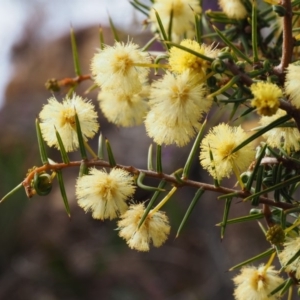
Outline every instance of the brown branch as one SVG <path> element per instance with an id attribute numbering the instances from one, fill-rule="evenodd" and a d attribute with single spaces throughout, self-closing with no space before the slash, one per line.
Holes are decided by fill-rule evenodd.
<path id="1" fill-rule="evenodd" d="M 74 78 L 72 78 L 68 77 L 60 80 L 58 80 L 54 78 L 47 80 L 47 82 L 45 84 L 47 90 L 50 90 L 55 92 L 60 90 L 61 87 L 72 87 L 78 84 L 83 81 L 88 80 L 89 80 L 92 78 L 90 74 L 85 74 L 87 75 L 81 75 Z"/>
<path id="2" fill-rule="evenodd" d="M 139 175 L 137 174 L 143 173 L 147 176 L 152 178 L 163 179 L 172 184 L 176 186 L 188 186 L 198 188 L 203 188 L 204 190 L 211 191 L 222 194 L 230 194 L 235 193 L 235 197 L 240 198 L 246 198 L 252 194 L 246 191 L 232 189 L 221 186 L 217 187 L 213 185 L 187 179 L 181 179 L 179 183 L 174 176 L 168 174 L 162 173 L 158 173 L 154 171 L 139 169 L 132 166 L 116 165 L 116 167 L 126 170 L 132 174 Z M 51 164 L 47 164 L 36 168 L 29 173 L 22 183 L 25 189 L 26 193 L 29 198 L 34 195 L 34 191 L 31 183 L 36 173 L 40 173 L 48 171 L 54 171 L 59 170 L 70 167 L 79 167 L 82 163 L 82 161 L 74 161 L 67 164 L 63 163 Z M 259 199 L 261 204 L 266 204 L 271 206 L 280 208 L 285 209 L 290 209 L 295 207 L 295 205 L 287 203 L 280 202 L 276 202 L 273 200 L 266 197 L 260 196 Z M 90 160 L 85 161 L 86 167 L 98 166 L 100 167 L 111 168 L 110 164 L 106 161 L 102 160 Z"/>
<path id="3" fill-rule="evenodd" d="M 285 110 L 289 116 L 290 115 L 295 121 L 298 129 L 300 132 L 300 110 L 291 105 L 291 103 L 280 99 L 280 109 Z"/>
<path id="4" fill-rule="evenodd" d="M 253 84 L 253 81 L 251 77 L 249 76 L 238 67 L 233 61 L 229 60 L 226 62 L 224 62 L 229 70 L 235 75 L 239 75 L 240 77 L 240 79 L 245 85 L 250 86 Z"/>
<path id="5" fill-rule="evenodd" d="M 282 57 L 279 65 L 274 68 L 274 72 L 280 79 L 282 84 L 284 83 L 285 75 L 284 71 L 287 68 L 291 61 L 292 57 L 294 42 L 294 40 L 292 34 L 292 9 L 291 0 L 280 0 L 282 1 L 278 3 L 285 9 L 285 14 L 283 17 L 283 38 L 282 53 Z"/>

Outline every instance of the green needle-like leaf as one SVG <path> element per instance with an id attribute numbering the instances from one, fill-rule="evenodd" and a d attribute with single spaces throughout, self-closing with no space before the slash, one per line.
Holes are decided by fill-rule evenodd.
<path id="1" fill-rule="evenodd" d="M 97 155 L 99 159 L 103 160 L 104 158 L 104 145 L 105 143 L 102 133 L 99 135 L 98 144 L 98 151 Z"/>
<path id="2" fill-rule="evenodd" d="M 230 197 L 228 197 L 225 202 L 225 206 L 224 210 L 222 223 L 221 230 L 221 241 L 224 237 L 225 231 L 227 225 L 227 221 L 230 208 L 232 200 L 232 198 Z"/>
<path id="3" fill-rule="evenodd" d="M 99 26 L 99 35 L 100 49 L 103 50 L 105 46 L 103 32 L 103 30 L 101 26 Z"/>
<path id="4" fill-rule="evenodd" d="M 80 165 L 79 173 L 79 177 L 81 177 L 88 174 L 89 170 L 88 169 L 88 165 L 87 167 L 86 161 L 82 160 L 81 164 Z"/>
<path id="5" fill-rule="evenodd" d="M 239 145 L 232 150 L 231 153 L 232 154 L 239 150 L 257 138 L 261 136 L 266 132 L 275 127 L 287 121 L 292 117 L 288 115 L 286 115 L 274 121 L 257 132 L 251 136 Z"/>
<path id="6" fill-rule="evenodd" d="M 228 40 L 226 36 L 223 35 L 221 31 L 216 28 L 218 27 L 213 26 L 213 27 L 216 32 L 226 45 L 232 49 L 236 55 L 240 57 L 246 61 L 250 64 L 252 65 L 252 62 L 248 56 L 246 55 L 240 50 L 232 43 Z"/>
<path id="7" fill-rule="evenodd" d="M 153 171 L 154 170 L 153 165 L 153 146 L 151 143 L 148 150 L 147 165 L 147 169 L 151 171 Z"/>
<path id="8" fill-rule="evenodd" d="M 252 214 L 245 216 L 228 220 L 226 224 L 228 225 L 233 224 L 246 222 L 255 220 L 264 218 L 264 214 L 262 213 L 255 213 L 257 214 Z M 216 226 L 223 226 L 223 222 L 216 224 Z"/>
<path id="9" fill-rule="evenodd" d="M 63 180 L 62 172 L 59 169 L 57 172 L 56 170 L 57 176 L 57 177 L 59 184 L 60 190 L 63 200 L 67 214 L 69 218 L 71 217 L 69 204 L 68 201 L 67 197 Z"/>
<path id="10" fill-rule="evenodd" d="M 116 165 L 116 163 L 111 147 L 109 142 L 106 138 L 105 142 L 106 144 L 106 148 L 108 156 L 109 163 L 111 167 L 115 167 Z"/>
<path id="11" fill-rule="evenodd" d="M 161 20 L 159 15 L 155 9 L 154 12 L 155 10 L 155 15 L 157 20 L 159 29 L 161 33 L 161 35 L 164 41 L 168 41 L 168 37 L 166 33 Z M 166 46 L 169 51 L 170 47 L 167 43 L 166 45 Z"/>
<path id="12" fill-rule="evenodd" d="M 145 210 L 144 214 L 141 219 L 138 225 L 138 230 L 148 215 L 150 211 L 161 192 L 162 189 L 163 191 L 166 184 L 166 181 L 164 180 L 162 180 L 158 186 L 157 189 L 158 189 L 153 195 L 146 209 Z"/>
<path id="13" fill-rule="evenodd" d="M 192 148 L 190 152 L 184 167 L 182 177 L 184 178 L 188 178 L 190 170 L 194 157 L 198 154 L 199 150 L 199 146 L 202 139 L 207 122 L 207 120 L 206 118 L 202 125 L 200 130 L 199 131 L 195 140 Z"/>
<path id="14" fill-rule="evenodd" d="M 252 184 L 259 168 L 260 164 L 260 163 L 262 159 L 265 155 L 265 151 L 267 147 L 267 144 L 265 144 L 263 148 L 262 148 L 260 153 L 256 161 L 255 167 L 254 168 L 247 182 L 246 186 L 246 190 L 250 191 Z"/>
<path id="15" fill-rule="evenodd" d="M 113 33 L 114 38 L 116 42 L 120 42 L 120 40 L 115 26 L 113 22 L 111 17 L 109 15 L 109 21 L 111 29 Z"/>
<path id="16" fill-rule="evenodd" d="M 171 10 L 169 23 L 168 28 L 168 40 L 171 41 L 172 39 L 172 35 L 173 19 L 174 12 L 173 7 Z"/>
<path id="17" fill-rule="evenodd" d="M 263 178 L 264 166 L 259 166 L 258 169 L 256 176 L 256 180 L 255 193 L 256 194 L 260 192 L 262 188 L 262 180 Z M 252 204 L 253 206 L 257 206 L 259 203 L 259 197 L 253 197 L 252 200 Z"/>
<path id="18" fill-rule="evenodd" d="M 163 189 L 160 189 L 156 187 L 148 186 L 143 184 L 143 181 L 145 177 L 145 173 L 141 172 L 140 171 L 137 181 L 137 185 L 141 188 L 148 191 L 158 191 L 162 192 L 166 190 Z"/>
<path id="19" fill-rule="evenodd" d="M 137 10 L 144 14 L 144 15 L 148 17 L 148 12 L 146 12 L 146 11 L 142 9 L 142 7 L 138 5 L 138 4 L 133 1 L 128 2 Z"/>
<path id="20" fill-rule="evenodd" d="M 162 152 L 161 145 L 158 145 L 157 143 L 156 152 L 156 169 L 157 173 L 162 173 Z"/>
<path id="21" fill-rule="evenodd" d="M 201 12 L 200 17 L 198 14 L 194 13 L 194 21 L 196 33 L 196 39 L 199 44 L 203 43 L 202 42 L 203 29 L 202 22 L 202 14 Z"/>
<path id="22" fill-rule="evenodd" d="M 85 160 L 87 159 L 87 156 L 84 141 L 83 137 L 79 120 L 77 113 L 75 111 L 75 116 L 76 128 L 78 139 L 79 146 L 82 159 Z"/>
<path id="23" fill-rule="evenodd" d="M 177 231 L 176 237 L 175 237 L 176 239 L 179 235 L 192 212 L 198 201 L 204 193 L 206 191 L 202 188 L 198 189 L 188 208 L 185 214 Z"/>
<path id="24" fill-rule="evenodd" d="M 272 248 L 265 251 L 266 252 L 260 253 L 260 254 L 249 259 L 230 268 L 229 271 L 235 270 L 236 269 L 253 262 L 255 261 L 271 255 L 272 254 L 276 251 L 274 248 Z"/>
<path id="25" fill-rule="evenodd" d="M 48 161 L 48 157 L 46 152 L 44 139 L 43 139 L 39 122 L 40 121 L 36 118 L 35 124 L 36 126 L 36 130 L 38 143 L 40 155 L 42 163 L 45 165 L 49 163 Z"/>
<path id="26" fill-rule="evenodd" d="M 215 59 L 206 56 L 198 52 L 186 47 L 179 44 L 174 43 L 169 41 L 164 41 L 169 47 L 172 46 L 173 46 L 189 53 L 195 55 L 195 56 L 208 61 L 211 62 Z"/>
<path id="27" fill-rule="evenodd" d="M 23 187 L 23 184 L 21 183 L 18 185 L 9 192 L 3 197 L 2 198 L 0 201 L 0 204 L 6 200 L 8 198 L 14 194 L 15 192 Z"/>
<path id="28" fill-rule="evenodd" d="M 294 285 L 294 280 L 293 278 L 289 278 L 283 283 L 285 283 L 282 289 L 281 288 L 280 296 L 283 296 L 289 288 L 293 285 Z M 270 295 L 273 295 L 273 293 L 275 294 L 278 290 L 279 289 L 280 291 L 281 284 L 279 287 L 270 293 Z"/>
<path id="29" fill-rule="evenodd" d="M 70 162 L 70 161 L 64 146 L 60 135 L 56 128 L 55 129 L 56 136 L 59 146 L 59 151 L 60 149 L 62 159 L 65 164 L 69 164 Z"/>
<path id="30" fill-rule="evenodd" d="M 265 193 L 268 193 L 277 189 L 284 188 L 282 187 L 289 186 L 291 184 L 298 182 L 300 179 L 300 175 L 297 175 L 287 180 L 275 185 L 265 189 L 257 193 L 251 195 L 246 198 L 244 198 L 244 201 L 247 201 L 253 198 L 261 195 Z"/>
<path id="31" fill-rule="evenodd" d="M 75 74 L 78 76 L 82 75 L 79 61 L 79 59 L 77 47 L 74 31 L 72 27 L 71 27 L 70 31 L 71 41 L 73 57 L 74 66 L 75 70 Z"/>

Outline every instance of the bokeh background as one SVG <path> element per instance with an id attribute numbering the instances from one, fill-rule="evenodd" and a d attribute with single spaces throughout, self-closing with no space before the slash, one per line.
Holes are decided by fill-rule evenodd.
<path id="1" fill-rule="evenodd" d="M 263 251 L 269 246 L 256 223 L 228 226 L 224 240 L 220 241 L 220 228 L 214 225 L 222 220 L 224 202 L 217 199 L 217 194 L 207 193 L 200 200 L 179 238 L 175 239 L 177 229 L 194 194 L 194 189 L 182 188 L 164 208 L 170 219 L 172 230 L 167 243 L 159 249 L 153 249 L 148 253 L 140 253 L 129 249 L 117 235 L 116 222 L 94 220 L 77 206 L 73 191 L 78 170 L 65 170 L 64 176 L 72 214 L 71 220 L 67 217 L 57 184 L 54 184 L 52 193 L 47 196 L 28 199 L 22 189 L 0 205 L 0 299 L 30 299 L 53 300 L 60 299 L 73 300 L 86 299 L 137 300 L 141 299 L 196 300 L 232 299 L 233 285 L 231 279 L 236 273 L 226 271 L 232 266 Z M 0 118 L 0 198 L 22 181 L 28 169 L 40 163 L 33 120 L 52 94 L 43 87 L 48 78 L 74 77 L 74 72 L 69 32 L 71 24 L 75 31 L 83 73 L 89 73 L 90 58 L 99 46 L 98 27 L 102 25 L 106 44 L 113 44 L 113 39 L 108 24 L 107 13 L 111 16 L 123 41 L 130 39 L 143 46 L 150 37 L 150 33 L 142 29 L 143 15 L 133 10 L 127 0 L 50 0 L 0 0 L 0 97 L 1 101 Z M 110 140 L 118 163 L 146 168 L 147 149 L 152 141 L 146 137 L 143 126 L 130 129 L 118 128 L 108 123 L 99 112 L 102 133 Z M 181 149 L 163 147 L 164 171 L 171 172 L 182 167 L 191 145 Z M 234 200 L 230 218 L 247 213 L 251 207 Z M 193 179 L 211 182 L 195 160 L 192 175 Z M 135 201 L 145 201 L 152 196 L 144 191 L 137 191 Z M 49 148 L 49 156 L 59 162 L 60 157 L 57 151 Z M 78 90 L 81 94 L 92 82 L 84 82 Z M 95 91 L 87 96 L 97 105 Z M 81 158 L 75 152 L 71 157 L 74 161 Z M 66 91 L 62 90 L 56 96 L 62 98 Z M 216 6 L 215 0 L 208 5 Z"/>

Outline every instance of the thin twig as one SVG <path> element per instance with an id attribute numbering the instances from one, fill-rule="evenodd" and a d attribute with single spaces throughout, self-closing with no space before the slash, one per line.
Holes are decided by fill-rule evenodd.
<path id="1" fill-rule="evenodd" d="M 285 70 L 291 62 L 292 56 L 293 51 L 294 41 L 292 34 L 292 9 L 291 0 L 282 0 L 278 3 L 285 9 L 285 14 L 283 17 L 283 36 L 282 55 L 281 60 L 279 65 L 274 68 L 274 72 L 280 79 L 282 84 L 284 83 L 285 75 Z"/>
<path id="2" fill-rule="evenodd" d="M 198 188 L 203 188 L 204 190 L 211 191 L 222 194 L 230 194 L 235 193 L 237 198 L 245 198 L 251 195 L 249 192 L 241 190 L 237 190 L 224 187 L 221 186 L 217 187 L 213 185 L 187 179 L 181 179 L 179 183 L 175 176 L 163 173 L 158 173 L 153 171 L 140 169 L 130 166 L 118 165 L 115 167 L 123 169 L 133 174 L 137 175 L 140 173 L 144 173 L 146 176 L 159 179 L 163 179 L 172 184 L 179 187 L 188 186 Z M 36 168 L 28 174 L 22 183 L 25 189 L 26 193 L 29 198 L 34 195 L 34 191 L 31 183 L 36 173 L 40 173 L 52 170 L 53 171 L 59 170 L 71 167 L 79 167 L 82 162 L 80 161 L 74 161 L 67 164 L 63 163 L 51 164 L 47 164 Z M 259 197 L 260 203 L 269 205 L 275 207 L 286 209 L 294 208 L 296 206 L 290 203 L 276 202 L 271 199 L 261 196 Z M 89 160 L 85 161 L 86 167 L 99 166 L 97 167 L 111 168 L 109 162 L 102 160 Z"/>

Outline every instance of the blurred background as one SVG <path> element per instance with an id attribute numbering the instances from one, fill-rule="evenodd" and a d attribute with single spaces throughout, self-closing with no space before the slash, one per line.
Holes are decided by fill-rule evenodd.
<path id="1" fill-rule="evenodd" d="M 65 170 L 64 177 L 72 215 L 71 220 L 67 217 L 57 184 L 48 196 L 28 199 L 22 189 L 0 205 L 0 299 L 76 300 L 82 299 L 137 300 L 141 299 L 196 300 L 232 299 L 233 285 L 231 279 L 236 273 L 226 271 L 232 266 L 267 249 L 268 245 L 256 223 L 228 226 L 224 240 L 220 241 L 220 228 L 214 225 L 221 222 L 224 204 L 214 193 L 206 193 L 199 202 L 179 238 L 175 239 L 177 229 L 194 194 L 194 189 L 182 188 L 164 208 L 170 219 L 172 230 L 167 243 L 159 249 L 153 249 L 148 253 L 140 253 L 129 249 L 124 241 L 118 237 L 115 222 L 93 220 L 91 216 L 78 207 L 74 195 L 74 186 L 78 170 Z M 128 37 L 142 46 L 149 40 L 150 33 L 142 29 L 143 15 L 133 10 L 128 0 L 50 0 L 0 0 L 0 39 L 1 43 L 0 58 L 0 198 L 23 180 L 28 169 L 40 163 L 34 125 L 34 120 L 51 94 L 43 85 L 50 78 L 74 77 L 74 72 L 69 34 L 70 26 L 74 27 L 83 73 L 89 73 L 90 59 L 99 46 L 99 25 L 103 26 L 105 43 L 112 44 L 113 40 L 108 24 L 108 13 L 112 18 L 123 41 L 127 41 Z M 118 128 L 108 123 L 99 111 L 101 130 L 110 141 L 118 163 L 145 168 L 147 151 L 151 141 L 146 136 L 143 126 L 130 129 Z M 163 147 L 164 171 L 171 172 L 182 167 L 191 144 L 179 150 L 173 147 Z M 234 200 L 229 218 L 240 216 L 248 212 L 251 207 Z M 211 182 L 195 160 L 192 179 Z M 135 197 L 136 201 L 145 201 L 152 196 L 144 191 L 138 191 Z M 49 156 L 60 162 L 60 154 L 55 150 L 49 148 Z M 82 94 L 92 82 L 83 82 L 77 92 Z M 96 92 L 87 95 L 97 105 Z M 55 95 L 61 99 L 67 91 L 63 90 Z M 79 160 L 79 154 L 73 153 L 70 159 Z M 148 184 L 158 184 L 155 180 Z M 215 1 L 209 5 L 217 6 Z"/>

